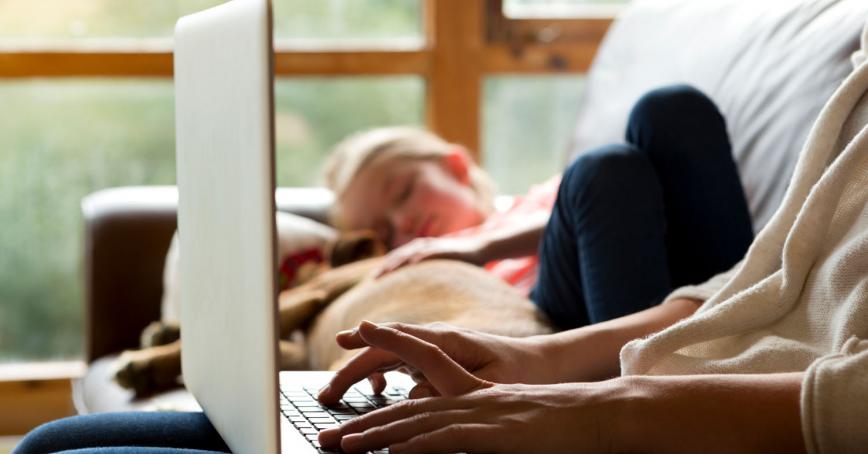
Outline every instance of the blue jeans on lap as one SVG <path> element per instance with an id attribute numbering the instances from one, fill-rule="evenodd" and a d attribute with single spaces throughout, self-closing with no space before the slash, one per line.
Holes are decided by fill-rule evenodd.
<path id="1" fill-rule="evenodd" d="M 751 219 L 730 146 L 724 119 L 711 100 L 695 89 L 681 85 L 654 90 L 641 98 L 631 111 L 626 134 L 627 143 L 602 147 L 581 155 L 565 170 L 554 208 L 539 249 L 540 265 L 538 282 L 530 297 L 559 329 L 568 329 L 608 320 L 639 311 L 660 303 L 666 295 L 679 286 L 701 283 L 718 273 L 728 270 L 744 256 L 753 238 Z"/>
<path id="2" fill-rule="evenodd" d="M 61 452 L 65 454 L 124 454 L 128 453 L 145 454 L 203 454 L 226 453 L 230 450 L 202 412 L 130 412 L 126 413 L 104 413 L 66 418 L 43 425 L 29 433 L 15 449 L 13 454 L 40 454 Z"/>

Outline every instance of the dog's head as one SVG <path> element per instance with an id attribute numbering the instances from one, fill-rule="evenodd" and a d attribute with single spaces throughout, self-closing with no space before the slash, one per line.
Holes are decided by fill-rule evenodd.
<path id="1" fill-rule="evenodd" d="M 387 251 L 386 247 L 373 231 L 369 230 L 360 230 L 341 233 L 337 239 L 331 245 L 328 252 L 329 264 L 334 268 L 360 260 L 384 255 Z"/>

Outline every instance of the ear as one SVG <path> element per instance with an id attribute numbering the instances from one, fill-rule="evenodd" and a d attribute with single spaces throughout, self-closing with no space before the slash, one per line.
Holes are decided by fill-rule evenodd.
<path id="1" fill-rule="evenodd" d="M 356 261 L 372 257 L 384 255 L 387 251 L 386 247 L 378 238 L 375 232 L 368 230 L 361 230 L 341 233 L 332 246 L 329 254 L 331 267 L 335 268 Z"/>
<path id="2" fill-rule="evenodd" d="M 450 150 L 448 154 L 443 157 L 443 164 L 447 170 L 460 182 L 463 184 L 469 184 L 469 174 L 472 163 L 471 159 L 465 148 L 457 145 Z"/>

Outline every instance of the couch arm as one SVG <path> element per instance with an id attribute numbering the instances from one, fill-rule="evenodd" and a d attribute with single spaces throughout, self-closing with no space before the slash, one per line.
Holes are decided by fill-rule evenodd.
<path id="1" fill-rule="evenodd" d="M 81 205 L 85 226 L 84 230 L 85 328 L 85 359 L 89 362 L 107 354 L 138 346 L 140 333 L 147 324 L 160 318 L 160 307 L 162 291 L 162 276 L 166 253 L 176 227 L 177 189 L 172 186 L 154 186 L 150 187 L 125 187 L 102 190 L 84 197 Z M 280 188 L 275 196 L 278 209 L 324 222 L 328 208 L 332 202 L 331 192 L 320 188 Z"/>

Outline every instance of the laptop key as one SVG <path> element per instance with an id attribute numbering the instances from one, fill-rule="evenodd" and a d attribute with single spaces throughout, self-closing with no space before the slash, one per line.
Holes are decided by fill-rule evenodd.
<path id="1" fill-rule="evenodd" d="M 330 423 L 335 421 L 334 418 L 330 417 L 314 417 L 310 418 L 307 418 L 309 422 L 314 423 L 312 424 L 323 423 Z"/>
<path id="2" fill-rule="evenodd" d="M 326 408 L 331 411 L 351 410 L 351 408 L 346 404 L 342 402 L 339 402 L 339 403 L 325 407 Z"/>

